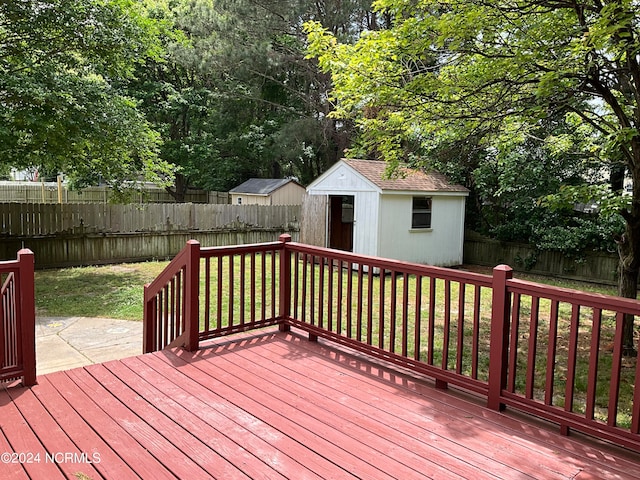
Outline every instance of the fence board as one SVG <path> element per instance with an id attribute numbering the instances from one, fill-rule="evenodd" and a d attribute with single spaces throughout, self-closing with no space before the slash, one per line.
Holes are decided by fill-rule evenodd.
<path id="1" fill-rule="evenodd" d="M 0 202 L 31 203 L 58 203 L 58 182 L 0 182 Z M 80 190 L 71 190 L 63 183 L 60 193 L 63 203 L 108 203 L 114 197 L 110 188 L 105 186 L 95 187 L 90 187 Z M 185 197 L 185 202 L 217 204 L 229 204 L 229 194 L 225 192 L 209 192 L 202 190 L 189 190 Z M 141 203 L 174 203 L 175 199 L 166 191 L 162 188 L 146 184 L 135 200 Z"/>
<path id="2" fill-rule="evenodd" d="M 206 231 L 224 228 L 240 229 L 249 227 L 266 228 L 277 228 L 292 224 L 296 224 L 300 215 L 300 206 L 223 205 L 207 204 L 133 204 L 123 205 L 101 204 L 36 204 L 0 203 L 0 233 L 5 236 L 40 236 L 79 233 L 123 233 L 177 231 Z"/>
<path id="3" fill-rule="evenodd" d="M 283 233 L 289 233 L 294 240 L 298 240 L 298 228 L 259 228 L 235 230 L 230 228 L 215 231 L 165 232 L 152 232 L 93 234 L 68 234 L 56 236 L 22 237 L 8 237 L 0 241 L 0 260 L 15 258 L 15 252 L 24 246 L 34 251 L 36 269 L 105 264 L 173 258 L 190 239 L 196 239 L 206 246 L 222 246 L 270 242 L 274 241 Z"/>
<path id="4" fill-rule="evenodd" d="M 551 275 L 556 277 L 610 284 L 617 284 L 618 255 L 599 252 L 586 252 L 582 258 L 576 259 L 559 252 L 537 251 L 533 246 L 525 244 L 504 242 L 480 238 L 472 234 L 467 234 L 464 243 L 464 264 L 495 266 L 501 264 L 507 264 L 517 271 L 546 275 Z"/>

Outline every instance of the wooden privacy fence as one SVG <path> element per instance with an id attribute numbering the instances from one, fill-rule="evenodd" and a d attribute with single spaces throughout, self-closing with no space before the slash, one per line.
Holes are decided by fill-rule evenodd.
<path id="1" fill-rule="evenodd" d="M 0 202 L 39 203 L 107 203 L 111 201 L 114 195 L 112 189 L 106 186 L 97 186 L 76 190 L 70 190 L 67 185 L 54 182 L 23 182 L 0 182 Z M 143 185 L 135 196 L 135 200 L 141 203 L 175 203 L 175 199 L 164 189 L 153 185 Z M 229 204 L 229 192 L 220 192 L 189 189 L 185 195 L 184 201 L 194 203 Z"/>
<path id="2" fill-rule="evenodd" d="M 110 204 L 38 204 L 0 203 L 0 235 L 11 236 L 38 236 L 64 234 L 157 232 L 162 231 L 207 231 L 235 225 L 258 226 L 265 228 L 281 227 L 298 221 L 300 214 L 300 206 L 219 205 L 199 204 L 128 204 L 124 205 Z"/>
<path id="3" fill-rule="evenodd" d="M 17 260 L 0 262 L 0 301 L 0 383 L 7 380 L 13 380 L 22 376 L 24 385 L 28 386 L 35 384 L 36 379 L 35 344 L 35 309 L 34 286 L 34 256 L 31 251 L 24 249 L 18 252 Z"/>
<path id="4" fill-rule="evenodd" d="M 617 283 L 617 273 L 619 258 L 616 253 L 596 252 L 586 252 L 579 258 L 572 257 L 558 251 L 539 251 L 534 246 L 522 243 L 504 242 L 480 237 L 472 232 L 466 232 L 464 246 L 464 264 L 492 266 L 500 264 L 507 264 L 511 266 L 517 271 L 585 281 L 595 282 L 613 285 Z"/>
<path id="5" fill-rule="evenodd" d="M 640 302 L 537 284 L 513 279 L 509 266 L 496 267 L 492 276 L 353 254 L 291 242 L 289 235 L 282 235 L 279 242 L 229 247 L 204 248 L 192 241 L 152 284 L 145 286 L 144 347 L 147 352 L 174 345 L 196 350 L 200 341 L 227 334 L 275 324 L 285 331 L 293 326 L 308 332 L 310 340 L 323 338 L 434 378 L 438 388 L 456 386 L 484 397 L 492 410 L 512 407 L 556 423 L 564 435 L 573 429 L 640 451 L 640 365 L 635 357 L 623 357 L 623 324 L 625 316 L 637 324 Z"/>

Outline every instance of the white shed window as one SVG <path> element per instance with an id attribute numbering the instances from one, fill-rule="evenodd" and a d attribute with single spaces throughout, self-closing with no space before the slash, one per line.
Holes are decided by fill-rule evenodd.
<path id="1" fill-rule="evenodd" d="M 242 204 L 242 197 L 238 197 L 237 200 L 237 204 L 240 205 Z"/>
<path id="2" fill-rule="evenodd" d="M 412 229 L 426 229 L 431 228 L 431 217 L 432 201 L 431 197 L 413 197 L 412 212 Z"/>

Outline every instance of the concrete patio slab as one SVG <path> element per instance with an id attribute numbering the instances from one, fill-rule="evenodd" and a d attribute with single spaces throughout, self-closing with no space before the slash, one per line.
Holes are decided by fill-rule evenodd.
<path id="1" fill-rule="evenodd" d="M 134 356 L 142 353 L 143 331 L 143 325 L 141 321 L 132 321 L 104 318 L 80 317 L 37 317 L 36 322 L 36 370 L 38 375 Z"/>

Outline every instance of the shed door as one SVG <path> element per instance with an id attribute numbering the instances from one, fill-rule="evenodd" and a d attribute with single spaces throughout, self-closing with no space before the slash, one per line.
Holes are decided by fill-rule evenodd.
<path id="1" fill-rule="evenodd" d="M 300 242 L 311 245 L 322 247 L 326 247 L 328 244 L 327 240 L 328 226 L 328 196 L 324 195 L 312 195 L 304 194 L 301 211 L 300 228 Z"/>
<path id="2" fill-rule="evenodd" d="M 330 196 L 329 213 L 329 247 L 350 252 L 353 251 L 354 215 L 354 196 Z"/>

